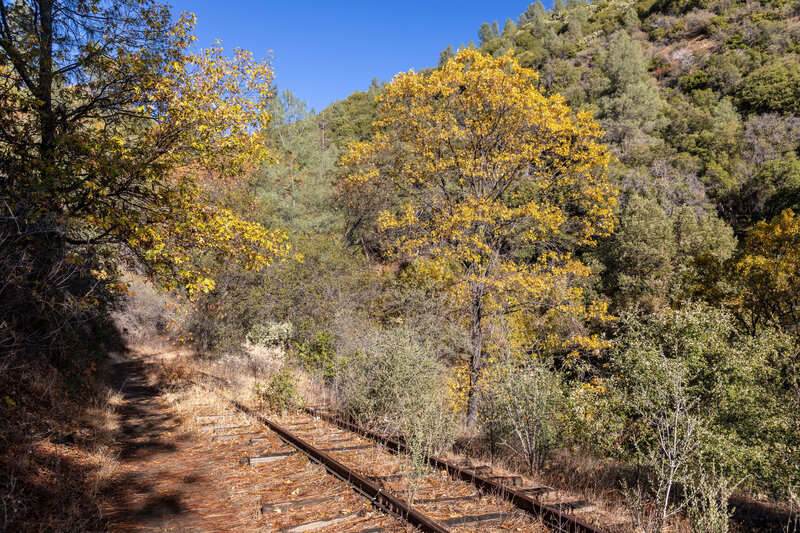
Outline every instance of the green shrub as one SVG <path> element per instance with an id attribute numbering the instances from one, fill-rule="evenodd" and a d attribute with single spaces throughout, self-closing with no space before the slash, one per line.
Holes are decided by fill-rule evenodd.
<path id="1" fill-rule="evenodd" d="M 772 111 L 787 114 L 800 115 L 800 62 L 791 58 L 785 58 L 756 70 L 746 77 L 739 88 L 738 94 L 740 103 L 744 110 L 753 113 L 764 113 Z"/>
<path id="2" fill-rule="evenodd" d="M 342 397 L 346 409 L 356 419 L 378 425 L 388 431 L 403 434 L 409 443 L 420 450 L 428 453 L 445 449 L 451 445 L 455 434 L 454 416 L 449 404 L 444 369 L 438 361 L 428 355 L 428 350 L 415 340 L 406 328 L 396 328 L 392 330 L 380 330 L 364 333 L 366 338 L 362 349 L 347 358 L 342 388 Z"/>
<path id="3" fill-rule="evenodd" d="M 262 324 L 255 325 L 246 335 L 246 340 L 252 344 L 265 347 L 282 346 L 287 346 L 293 334 L 293 327 L 291 323 L 287 322 L 280 323 L 269 321 Z"/>
<path id="4" fill-rule="evenodd" d="M 554 423 L 563 405 L 563 396 L 562 384 L 559 376 L 541 364 L 536 363 L 521 366 L 508 364 L 499 369 L 491 385 L 493 390 L 488 399 L 491 405 L 486 407 L 483 423 L 484 431 L 493 431 L 502 436 L 502 442 L 515 455 L 524 461 L 531 472 L 543 467 L 549 454 L 559 441 L 559 427 Z"/>
<path id="5" fill-rule="evenodd" d="M 297 379 L 291 371 L 289 367 L 284 366 L 274 375 L 270 381 L 264 383 L 256 382 L 253 387 L 253 395 L 254 399 L 263 405 L 270 411 L 283 414 L 289 410 L 293 410 L 299 405 L 300 401 L 297 390 Z"/>
<path id="6" fill-rule="evenodd" d="M 710 83 L 710 77 L 708 73 L 704 71 L 699 71 L 683 76 L 679 81 L 681 90 L 686 93 L 690 93 L 695 90 L 708 88 Z"/>
<path id="7" fill-rule="evenodd" d="M 321 330 L 313 335 L 311 339 L 303 343 L 295 345 L 295 356 L 300 364 L 308 371 L 313 373 L 319 372 L 326 381 L 330 381 L 336 376 L 337 364 L 337 355 L 335 345 L 335 339 L 332 333 L 324 330 Z"/>
<path id="8" fill-rule="evenodd" d="M 746 37 L 739 31 L 737 31 L 728 37 L 725 41 L 723 45 L 723 49 L 728 50 L 748 50 L 750 47 L 749 43 Z"/>
<path id="9" fill-rule="evenodd" d="M 687 512 L 694 533 L 729 533 L 729 519 L 733 512 L 729 505 L 729 499 L 736 487 L 728 478 L 718 472 L 718 468 L 712 465 L 710 469 L 702 469 L 696 472 L 687 480 L 686 487 Z"/>
<path id="10" fill-rule="evenodd" d="M 500 387 L 495 387 L 493 382 L 487 382 L 488 384 L 483 392 L 479 409 L 479 419 L 481 435 L 489 451 L 492 460 L 499 455 L 500 450 L 505 447 L 504 443 L 508 441 L 512 432 L 512 427 L 506 415 L 504 407 L 499 400 Z"/>
<path id="11" fill-rule="evenodd" d="M 429 467 L 424 456 L 443 451 L 451 446 L 457 431 L 453 411 L 449 403 L 443 366 L 428 354 L 432 351 L 421 345 L 406 328 L 396 328 L 392 330 L 364 330 L 359 349 L 347 357 L 342 388 L 342 397 L 346 409 L 354 418 L 379 427 L 382 431 L 403 435 L 409 451 L 403 457 L 403 468 L 408 482 L 407 497 L 413 501 L 420 481 L 428 472 Z"/>

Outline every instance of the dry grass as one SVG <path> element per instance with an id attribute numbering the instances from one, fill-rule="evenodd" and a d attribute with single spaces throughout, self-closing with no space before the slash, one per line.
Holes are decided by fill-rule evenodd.
<path id="1" fill-rule="evenodd" d="M 112 447 L 114 437 L 119 429 L 119 419 L 116 410 L 121 398 L 114 392 L 105 390 L 93 382 L 93 365 L 77 365 L 69 371 L 59 371 L 43 361 L 25 362 L 5 360 L 9 370 L 0 375 L 0 390 L 4 391 L 0 403 L 0 479 L 0 531 L 99 531 L 104 529 L 102 506 L 103 491 L 117 468 L 118 458 Z"/>

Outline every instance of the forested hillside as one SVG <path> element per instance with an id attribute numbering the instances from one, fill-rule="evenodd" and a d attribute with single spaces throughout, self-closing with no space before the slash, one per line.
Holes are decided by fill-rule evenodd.
<path id="1" fill-rule="evenodd" d="M 0 338 L 5 402 L 1 429 L 18 450 L 32 445 L 26 431 L 39 373 L 62 376 L 58 390 L 71 402 L 90 388 L 109 345 L 155 333 L 191 347 L 220 368 L 244 368 L 265 408 L 325 401 L 356 421 L 403 435 L 417 455 L 456 451 L 535 473 L 551 484 L 577 479 L 589 494 L 626 510 L 622 530 L 722 532 L 732 530 L 798 531 L 800 480 L 800 179 L 800 3 L 788 1 L 658 0 L 536 3 L 502 23 L 476 24 L 478 42 L 446 47 L 434 69 L 402 73 L 316 112 L 285 87 L 274 88 L 271 67 L 242 51 L 230 59 L 219 48 L 193 53 L 193 18 L 144 1 L 128 0 L 96 13 L 82 3 L 57 15 L 49 37 L 37 26 L 39 2 L 4 3 L 1 35 L 0 196 Z M 2 488 L 20 502 L 35 500 L 35 467 L 15 465 Z M 764 525 L 730 513 L 733 496 L 759 501 L 787 521 Z M 163 292 L 164 303 L 130 298 L 143 278 Z M 3 520 L 34 520 L 25 504 L 14 504 Z M 257 358 L 264 349 L 280 358 L 277 373 Z M 100 48 L 92 36 L 106 33 L 109 46 Z"/>
<path id="2" fill-rule="evenodd" d="M 533 4 L 518 18 L 519 26 L 509 19 L 500 35 L 487 24 L 480 28 L 480 50 L 496 56 L 512 48 L 521 64 L 539 71 L 543 90 L 563 95 L 571 107 L 591 110 L 607 132 L 606 136 L 620 162 L 614 173 L 623 191 L 655 199 L 668 213 L 679 207 L 691 207 L 697 212 L 712 208 L 741 235 L 759 220 L 771 218 L 797 203 L 797 123 L 800 82 L 800 24 L 796 5 L 791 2 L 635 2 L 557 3 L 549 13 L 539 4 Z"/>
<path id="3" fill-rule="evenodd" d="M 362 340 L 351 346 L 353 315 L 371 317 L 382 335 L 404 335 L 440 364 L 462 417 L 473 388 L 480 389 L 476 423 L 488 447 L 514 450 L 533 466 L 544 464 L 549 450 L 569 445 L 628 464 L 654 466 L 649 482 L 655 499 L 664 502 L 673 480 L 698 480 L 714 486 L 718 506 L 734 488 L 786 498 L 797 492 L 799 419 L 797 298 L 800 221 L 794 213 L 800 198 L 800 116 L 800 10 L 792 2 L 558 2 L 549 10 L 537 2 L 503 24 L 486 23 L 478 28 L 478 42 L 442 50 L 438 67 L 405 86 L 377 84 L 327 108 L 314 118 L 344 158 L 332 175 L 337 188 L 332 199 L 347 243 L 356 246 L 380 281 L 356 292 L 376 297 L 348 300 L 352 312 L 326 313 L 300 353 L 328 354 L 353 373 L 351 357 L 363 350 Z M 552 294 L 486 298 L 504 311 L 487 318 L 480 364 L 475 362 L 476 332 L 470 333 L 469 297 L 452 288 L 462 279 L 469 294 L 470 267 L 439 242 L 419 242 L 420 235 L 442 235 L 459 222 L 417 227 L 401 213 L 428 211 L 446 199 L 425 191 L 424 178 L 397 169 L 408 157 L 440 161 L 449 155 L 423 129 L 447 121 L 436 115 L 402 135 L 418 106 L 430 113 L 437 100 L 425 101 L 419 85 L 437 76 L 466 48 L 501 60 L 511 52 L 520 66 L 538 72 L 534 85 L 545 96 L 559 95 L 572 112 L 588 111 L 604 131 L 601 139 L 613 155 L 607 167 L 608 181 L 618 192 L 613 233 L 582 244 L 566 235 L 527 247 L 513 239 L 499 248 L 516 267 L 542 261 L 542 249 L 565 255 L 534 275 L 540 283 L 571 285 L 573 300 Z M 323 372 L 348 400 L 348 381 L 328 362 Z M 663 448 L 663 438 L 683 439 L 683 450 Z M 416 142 L 439 147 L 419 152 L 403 148 Z M 470 195 L 456 187 L 450 200 L 468 201 Z M 566 268 L 575 257 L 586 272 Z M 511 368 L 530 373 L 518 383 Z M 505 403 L 509 397 L 527 397 L 528 403 Z M 447 169 L 417 169 L 442 177 Z M 353 182 L 353 171 L 370 177 Z M 446 99 L 447 91 L 441 87 L 432 91 Z M 365 417 L 390 416 L 380 410 Z"/>

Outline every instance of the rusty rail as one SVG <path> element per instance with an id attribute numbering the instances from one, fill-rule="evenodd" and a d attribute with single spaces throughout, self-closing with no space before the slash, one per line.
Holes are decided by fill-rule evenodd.
<path id="1" fill-rule="evenodd" d="M 350 484 L 367 497 L 376 505 L 387 512 L 394 515 L 426 533 L 450 533 L 447 529 L 413 508 L 403 500 L 391 494 L 384 492 L 380 487 L 314 446 L 294 435 L 287 430 L 239 402 L 231 401 L 232 405 L 238 410 L 254 418 L 274 432 L 283 440 L 293 446 L 313 460 L 321 464 L 331 473 Z"/>
<path id="2" fill-rule="evenodd" d="M 481 490 L 497 494 L 521 509 L 528 512 L 542 520 L 548 526 L 560 532 L 569 533 L 605 533 L 604 531 L 573 516 L 567 514 L 554 507 L 543 504 L 521 492 L 515 490 L 470 471 L 462 469 L 451 462 L 432 456 L 428 456 L 427 461 L 430 466 L 437 469 L 446 471 L 451 477 L 471 483 Z M 380 442 L 389 449 L 398 452 L 407 452 L 407 447 L 401 438 L 395 438 L 386 436 L 333 416 L 310 407 L 305 407 L 307 413 L 337 425 L 342 428 Z"/>

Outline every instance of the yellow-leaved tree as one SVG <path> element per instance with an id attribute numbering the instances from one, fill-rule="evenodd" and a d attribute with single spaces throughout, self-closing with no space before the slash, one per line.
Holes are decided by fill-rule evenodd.
<path id="1" fill-rule="evenodd" d="M 537 73 L 519 66 L 511 52 L 496 59 L 465 49 L 439 69 L 427 75 L 412 72 L 397 75 L 378 99 L 379 115 L 373 140 L 352 144 L 342 163 L 348 169 L 343 184 L 353 195 L 362 190 L 393 190 L 396 201 L 380 214 L 380 227 L 390 238 L 395 253 L 408 260 L 424 260 L 432 278 L 441 272 L 440 281 L 463 316 L 470 333 L 466 418 L 470 427 L 477 421 L 477 393 L 493 328 L 502 317 L 514 316 L 533 328 L 552 322 L 571 325 L 558 334 L 544 333 L 545 342 L 534 350 L 558 349 L 570 352 L 598 348 L 604 341 L 582 327 L 588 318 L 608 318 L 603 304 L 587 304 L 579 284 L 590 272 L 572 253 L 577 247 L 594 245 L 597 238 L 612 233 L 617 192 L 605 175 L 611 154 L 600 142 L 603 133 L 588 112 L 573 113 L 558 94 L 547 98 L 537 88 Z"/>
<path id="2" fill-rule="evenodd" d="M 241 50 L 227 57 L 218 46 L 199 52 L 192 51 L 194 16 L 186 13 L 174 18 L 168 6 L 153 0 L 23 0 L 0 3 L 0 234 L 0 346 L 6 337 L 16 347 L 66 346 L 69 341 L 58 336 L 86 325 L 87 306 L 99 307 L 114 289 L 123 289 L 115 273 L 123 260 L 143 266 L 167 287 L 182 287 L 191 294 L 212 290 L 214 282 L 210 266 L 214 258 L 255 270 L 287 254 L 289 246 L 285 234 L 239 217 L 216 202 L 211 190 L 268 158 L 264 130 L 270 119 L 266 104 L 273 95 L 271 65 Z"/>
<path id="3" fill-rule="evenodd" d="M 705 254 L 696 260 L 700 273 L 697 283 L 692 287 L 690 295 L 727 308 L 737 320 L 739 327 L 749 335 L 757 335 L 768 329 L 776 329 L 800 339 L 800 300 L 796 297 L 800 289 L 800 219 L 791 209 L 787 209 L 770 221 L 760 221 L 748 231 L 737 252 L 725 262 Z"/>

